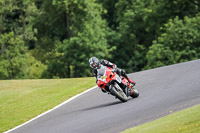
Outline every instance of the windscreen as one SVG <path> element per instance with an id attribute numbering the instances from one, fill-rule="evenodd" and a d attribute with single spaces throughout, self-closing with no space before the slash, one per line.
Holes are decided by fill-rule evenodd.
<path id="1" fill-rule="evenodd" d="M 98 78 L 101 78 L 103 75 L 104 77 L 104 75 L 106 71 L 106 67 L 105 66 L 101 66 L 100 70 L 99 68 L 98 70 L 98 74 L 97 72 Z"/>

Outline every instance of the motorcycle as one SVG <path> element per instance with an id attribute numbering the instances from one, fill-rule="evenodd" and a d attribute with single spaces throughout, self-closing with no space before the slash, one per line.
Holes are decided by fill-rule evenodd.
<path id="1" fill-rule="evenodd" d="M 102 89 L 104 91 L 109 93 L 107 94 L 111 94 L 117 98 L 121 101 L 123 102 L 127 102 L 128 98 L 128 96 L 132 96 L 130 97 L 135 98 L 139 96 L 139 94 L 138 90 L 134 88 L 133 84 L 130 84 L 127 79 L 122 76 L 120 76 L 111 68 L 105 66 L 101 66 L 100 70 L 99 68 L 98 70 L 97 83 L 98 87 Z"/>

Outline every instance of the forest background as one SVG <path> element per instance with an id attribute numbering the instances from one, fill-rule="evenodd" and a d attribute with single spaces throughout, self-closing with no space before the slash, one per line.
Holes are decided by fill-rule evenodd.
<path id="1" fill-rule="evenodd" d="M 0 79 L 27 79 L 50 78 L 67 78 L 92 76 L 91 69 L 88 63 L 90 57 L 95 56 L 101 59 L 106 59 L 114 63 L 120 68 L 125 69 L 127 73 L 135 72 L 162 66 L 183 62 L 200 58 L 200 0 L 0 0 Z"/>

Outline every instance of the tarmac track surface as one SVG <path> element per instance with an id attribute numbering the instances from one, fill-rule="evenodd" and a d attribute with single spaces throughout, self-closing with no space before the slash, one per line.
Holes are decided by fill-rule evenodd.
<path id="1" fill-rule="evenodd" d="M 171 111 L 175 112 L 192 106 L 200 103 L 200 60 L 197 60 L 188 62 L 149 70 L 133 73 L 128 76 L 136 81 L 136 87 L 140 93 L 140 97 L 133 99 L 130 97 L 127 103 L 122 103 L 117 99 L 112 96 L 102 93 L 98 88 L 94 89 L 83 95 L 82 95 L 68 103 L 53 111 L 11 132 L 14 133 L 115 133 L 123 131 L 127 129 L 156 119 L 170 114 L 170 110 Z"/>

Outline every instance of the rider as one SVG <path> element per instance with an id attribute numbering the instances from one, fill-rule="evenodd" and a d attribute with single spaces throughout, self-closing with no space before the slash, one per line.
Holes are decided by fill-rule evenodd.
<path id="1" fill-rule="evenodd" d="M 135 81 L 133 81 L 129 78 L 128 77 L 124 70 L 117 68 L 118 67 L 114 64 L 106 60 L 102 60 L 100 61 L 95 57 L 91 57 L 89 60 L 90 65 L 92 69 L 92 71 L 97 81 L 97 69 L 100 69 L 101 67 L 101 65 L 103 65 L 111 68 L 115 70 L 118 75 L 121 76 L 125 77 L 129 82 L 130 84 L 131 82 L 134 86 L 136 84 Z"/>

